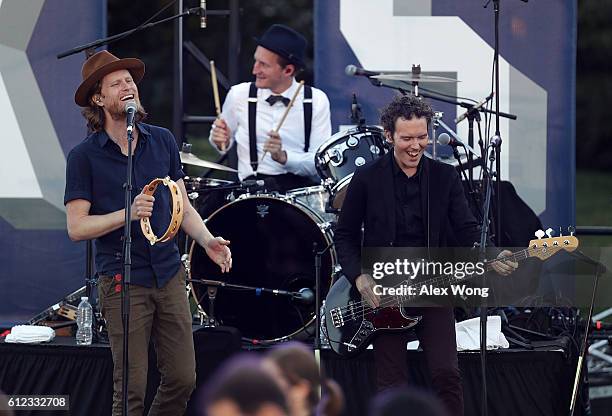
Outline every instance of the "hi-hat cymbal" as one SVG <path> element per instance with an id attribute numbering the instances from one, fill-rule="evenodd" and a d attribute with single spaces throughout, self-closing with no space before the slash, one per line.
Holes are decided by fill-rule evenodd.
<path id="1" fill-rule="evenodd" d="M 382 82 L 387 81 L 396 81 L 403 82 L 411 84 L 414 82 L 423 83 L 456 83 L 461 81 L 455 79 L 441 76 L 423 75 L 411 73 L 406 73 L 402 74 L 383 74 L 370 77 L 379 80 Z"/>
<path id="2" fill-rule="evenodd" d="M 206 168 L 211 169 L 221 170 L 229 172 L 237 172 L 237 170 L 227 166 L 212 162 L 201 159 L 191 153 L 181 151 L 180 154 L 181 163 L 189 165 L 198 166 Z"/>

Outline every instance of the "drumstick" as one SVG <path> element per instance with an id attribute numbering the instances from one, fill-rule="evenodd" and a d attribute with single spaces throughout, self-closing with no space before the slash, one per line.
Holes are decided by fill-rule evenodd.
<path id="1" fill-rule="evenodd" d="M 221 109 L 219 96 L 218 85 L 214 60 L 211 60 L 210 63 L 211 83 L 212 81 L 213 94 L 215 106 L 216 116 L 218 120 L 221 113 Z M 221 144 L 221 150 L 225 152 L 225 144 Z"/>
<path id="2" fill-rule="evenodd" d="M 300 81 L 298 87 L 295 92 L 293 96 L 288 104 L 286 109 L 279 123 L 275 129 L 273 131 L 277 134 L 284 122 L 300 91 L 304 84 L 304 80 Z M 264 151 L 261 158 L 259 162 L 260 163 L 262 162 L 267 152 L 268 151 Z"/>

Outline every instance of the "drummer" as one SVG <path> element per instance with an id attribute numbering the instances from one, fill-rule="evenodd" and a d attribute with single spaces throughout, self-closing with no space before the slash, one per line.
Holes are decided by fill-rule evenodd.
<path id="1" fill-rule="evenodd" d="M 257 41 L 252 72 L 256 82 L 245 82 L 232 87 L 225 100 L 220 117 L 214 122 L 209 139 L 214 148 L 223 154 L 235 141 L 237 145 L 239 179 L 243 181 L 249 179 L 264 179 L 267 190 L 285 192 L 289 189 L 318 185 L 320 181 L 315 168 L 314 156 L 318 148 L 331 134 L 329 101 L 324 91 L 305 85 L 298 94 L 278 132 L 275 131 L 299 85 L 295 78 L 304 68 L 304 58 L 307 41 L 303 36 L 287 26 L 274 24 Z"/>

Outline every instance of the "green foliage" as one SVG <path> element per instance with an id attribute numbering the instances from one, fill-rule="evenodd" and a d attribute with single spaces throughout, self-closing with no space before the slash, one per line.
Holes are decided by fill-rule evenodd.
<path id="1" fill-rule="evenodd" d="M 612 100 L 612 27 L 609 22 L 612 11 L 612 2 L 595 0 L 578 0 L 578 28 L 576 98 L 576 162 L 578 168 L 597 169 L 612 172 L 612 148 L 609 144 L 612 137 L 609 121 L 609 104 Z"/>

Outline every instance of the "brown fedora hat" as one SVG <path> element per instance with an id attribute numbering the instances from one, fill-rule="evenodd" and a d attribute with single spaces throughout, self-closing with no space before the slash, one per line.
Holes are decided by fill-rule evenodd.
<path id="1" fill-rule="evenodd" d="M 82 76 L 83 80 L 77 89 L 75 95 L 75 100 L 76 104 L 82 107 L 89 106 L 88 101 L 92 87 L 106 75 L 112 72 L 123 69 L 129 70 L 135 82 L 138 83 L 144 75 L 145 71 L 145 65 L 141 60 L 134 58 L 119 59 L 108 51 L 103 50 L 93 55 L 84 62 L 82 69 Z"/>

